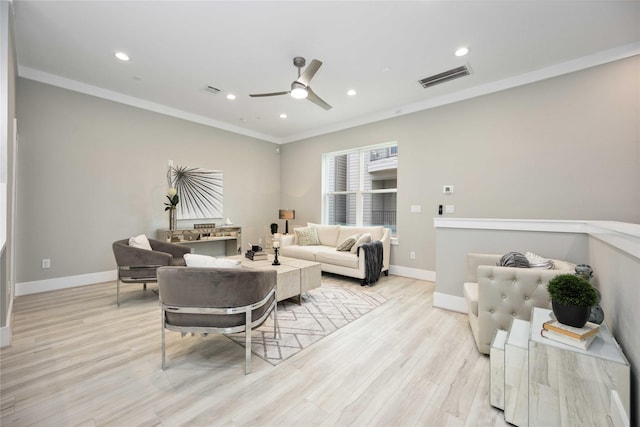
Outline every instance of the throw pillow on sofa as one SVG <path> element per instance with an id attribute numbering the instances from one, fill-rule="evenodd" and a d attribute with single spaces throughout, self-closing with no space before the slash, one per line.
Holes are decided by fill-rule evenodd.
<path id="1" fill-rule="evenodd" d="M 360 236 L 353 246 L 352 246 L 350 250 L 352 254 L 357 252 L 357 248 L 363 245 L 364 243 L 368 243 L 372 241 L 372 237 L 371 233 L 365 233 L 361 235 Z"/>
<path id="2" fill-rule="evenodd" d="M 318 245 L 320 244 L 316 228 L 314 227 L 299 227 L 294 230 L 295 234 L 298 245 L 303 246 Z"/>
<path id="3" fill-rule="evenodd" d="M 518 252 L 509 252 L 504 255 L 496 265 L 499 266 L 507 267 L 526 268 L 530 268 L 529 262 L 525 255 Z"/>
<path id="4" fill-rule="evenodd" d="M 349 251 L 353 247 L 360 236 L 361 235 L 358 234 L 348 237 L 341 242 L 340 242 L 336 248 L 337 251 Z"/>

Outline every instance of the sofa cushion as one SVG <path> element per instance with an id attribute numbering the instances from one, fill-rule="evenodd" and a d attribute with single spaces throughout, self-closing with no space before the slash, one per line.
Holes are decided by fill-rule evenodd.
<path id="1" fill-rule="evenodd" d="M 296 236 L 297 244 L 301 246 L 318 245 L 320 244 L 316 227 L 299 227 L 294 230 Z"/>
<path id="2" fill-rule="evenodd" d="M 336 251 L 334 247 L 324 246 L 319 246 L 316 255 L 315 261 L 317 262 L 350 268 L 358 269 L 358 257 L 348 251 Z"/>
<path id="3" fill-rule="evenodd" d="M 129 240 L 129 246 L 133 247 L 147 250 L 151 251 L 152 249 L 149 241 L 146 235 L 144 234 L 140 234 L 140 235 L 133 237 L 132 236 Z"/>
<path id="4" fill-rule="evenodd" d="M 282 246 L 280 250 L 280 256 L 295 258 L 310 261 L 316 261 L 316 257 L 315 255 L 318 249 L 323 247 L 321 246 L 308 246 L 291 245 L 287 246 Z M 332 251 L 336 251 L 334 247 L 329 247 Z"/>
<path id="5" fill-rule="evenodd" d="M 332 246 L 336 246 L 338 242 L 339 225 L 328 225 L 311 223 L 307 223 L 307 227 L 315 227 L 317 232 L 319 241 L 321 245 Z"/>
<path id="6" fill-rule="evenodd" d="M 504 255 L 496 265 L 498 266 L 507 267 L 525 268 L 529 268 L 529 262 L 525 255 L 518 252 L 509 252 Z"/>
<path id="7" fill-rule="evenodd" d="M 336 250 L 339 251 L 349 251 L 359 238 L 360 236 L 356 234 L 357 235 L 350 236 L 345 239 L 337 245 Z"/>
<path id="8" fill-rule="evenodd" d="M 365 233 L 361 235 L 360 236 L 353 246 L 351 247 L 350 252 L 355 254 L 356 252 L 357 254 L 357 248 L 364 244 L 364 243 L 368 243 L 371 242 L 372 238 L 371 233 Z"/>
<path id="9" fill-rule="evenodd" d="M 339 231 L 337 242 L 340 242 L 352 235 L 357 234 L 361 235 L 365 233 L 370 233 L 372 237 L 372 241 L 379 240 L 383 238 L 384 232 L 384 227 L 380 226 L 359 227 L 351 226 L 340 226 L 340 233 Z"/>

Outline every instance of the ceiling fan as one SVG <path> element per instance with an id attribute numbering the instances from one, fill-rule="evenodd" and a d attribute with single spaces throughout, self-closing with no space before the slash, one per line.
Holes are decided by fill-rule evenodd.
<path id="1" fill-rule="evenodd" d="M 300 69 L 305 66 L 306 62 L 305 58 L 301 57 L 293 57 L 293 65 L 298 68 L 298 78 L 291 83 L 291 90 L 271 93 L 253 94 L 248 95 L 251 97 L 263 97 L 276 96 L 290 94 L 293 98 L 300 99 L 304 99 L 305 98 L 326 110 L 333 108 L 313 92 L 313 90 L 308 86 L 310 81 L 314 76 L 322 64 L 322 62 L 314 58 L 302 74 Z"/>

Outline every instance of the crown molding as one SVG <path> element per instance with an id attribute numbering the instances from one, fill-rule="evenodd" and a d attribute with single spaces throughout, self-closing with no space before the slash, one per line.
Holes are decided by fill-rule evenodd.
<path id="1" fill-rule="evenodd" d="M 147 110 L 216 128 L 277 144 L 285 144 L 401 116 L 497 92 L 578 71 L 634 56 L 640 55 L 640 42 L 635 42 L 529 72 L 508 78 L 475 86 L 471 88 L 378 112 L 342 122 L 280 138 L 173 108 L 120 93 L 23 66 L 18 66 L 18 73 L 20 77 L 40 82 Z"/>

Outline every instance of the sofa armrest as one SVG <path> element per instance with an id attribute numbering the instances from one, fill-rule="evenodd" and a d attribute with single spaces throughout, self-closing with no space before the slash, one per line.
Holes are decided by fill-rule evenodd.
<path id="1" fill-rule="evenodd" d="M 283 235 L 280 240 L 280 243 L 281 247 L 286 246 L 290 246 L 295 244 L 295 236 L 294 234 L 291 234 L 287 235 Z"/>
<path id="2" fill-rule="evenodd" d="M 391 230 L 388 228 L 384 228 L 383 236 L 380 240 L 383 244 L 383 266 L 382 270 L 385 271 L 389 270 L 390 258 L 390 252 Z"/>

